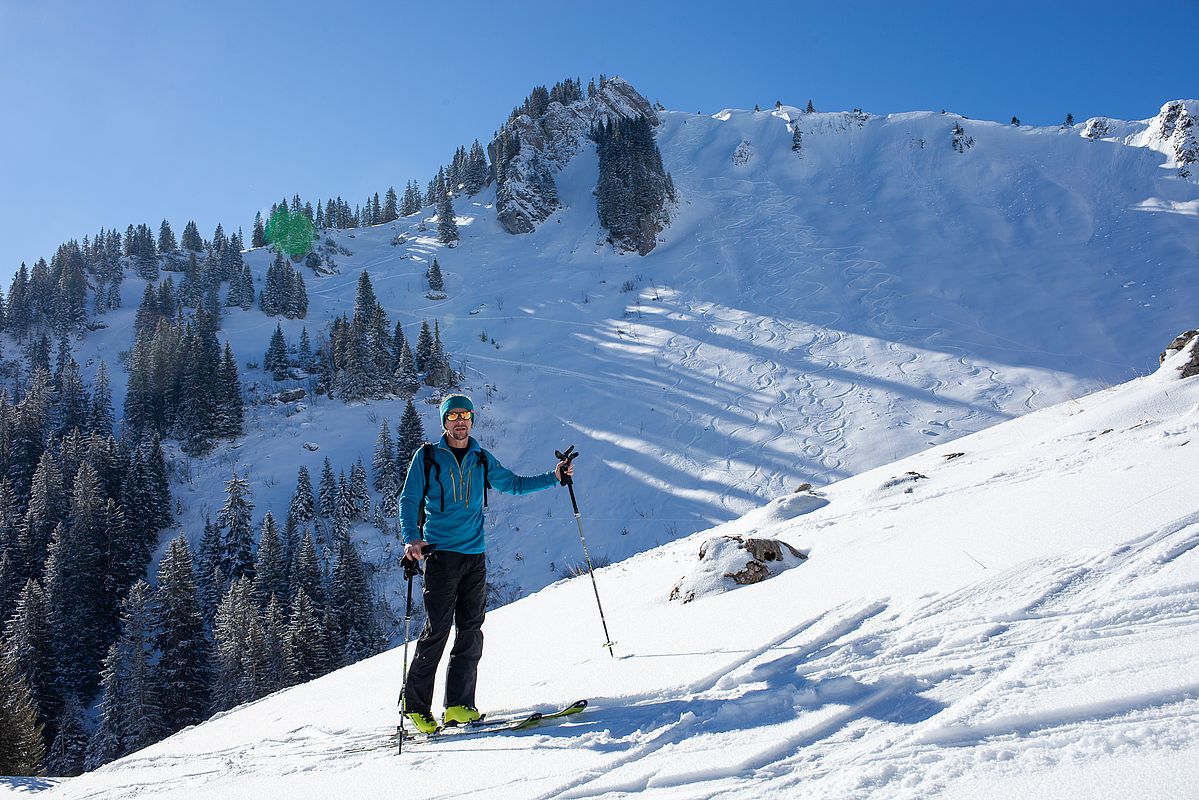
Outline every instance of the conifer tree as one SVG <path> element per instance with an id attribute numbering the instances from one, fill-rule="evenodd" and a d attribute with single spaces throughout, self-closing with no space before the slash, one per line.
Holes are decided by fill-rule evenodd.
<path id="1" fill-rule="evenodd" d="M 350 497 L 354 510 L 353 519 L 358 520 L 365 518 L 370 501 L 367 473 L 363 462 L 360 458 L 352 465 L 349 484 Z"/>
<path id="2" fill-rule="evenodd" d="M 394 187 L 389 187 L 386 193 L 386 197 L 382 212 L 381 222 L 385 223 L 393 221 L 397 219 L 399 215 L 398 204 L 398 198 Z"/>
<path id="3" fill-rule="evenodd" d="M 321 613 L 324 607 L 325 600 L 324 577 L 320 559 L 309 531 L 305 529 L 296 557 L 289 583 L 292 591 L 292 606 L 294 607 L 296 597 L 302 591 L 309 599 L 317 614 Z"/>
<path id="4" fill-rule="evenodd" d="M 337 484 L 329 458 L 325 457 L 322 469 L 319 490 L 319 508 L 321 516 L 331 520 L 335 515 L 337 499 Z"/>
<path id="5" fill-rule="evenodd" d="M 206 638 L 205 623 L 193 571 L 193 558 L 185 536 L 181 533 L 168 547 L 157 574 L 158 587 L 155 593 L 156 630 L 154 638 L 155 648 L 160 655 L 157 667 L 157 678 L 162 707 L 164 732 L 168 734 L 203 721 L 209 712 L 209 646 Z"/>
<path id="6" fill-rule="evenodd" d="M 189 221 L 186 225 L 180 243 L 183 249 L 191 251 L 198 254 L 204 252 L 204 244 L 197 227 L 194 221 Z"/>
<path id="7" fill-rule="evenodd" d="M 131 589 L 123 604 L 121 618 L 121 634 L 109 649 L 102 675 L 101 722 L 89 745 L 87 767 L 94 768 L 159 740 L 165 732 L 163 725 L 163 708 L 157 692 L 152 663 L 152 610 L 150 606 L 151 589 L 145 582 L 138 580 Z"/>
<path id="8" fill-rule="evenodd" d="M 427 273 L 428 286 L 430 290 L 439 292 L 444 290 L 444 281 L 438 260 L 435 257 Z"/>
<path id="9" fill-rule="evenodd" d="M 15 420 L 9 432 L 7 468 L 14 495 L 18 497 L 28 496 L 31 480 L 45 447 L 49 419 L 50 387 L 48 370 L 39 368 L 33 374 L 30 385 L 24 397 L 15 410 Z"/>
<path id="10" fill-rule="evenodd" d="M 260 606 L 264 607 L 272 596 L 286 597 L 288 593 L 288 581 L 290 566 L 287 562 L 276 522 L 272 514 L 269 510 L 264 516 L 255 566 L 255 574 L 253 593 Z"/>
<path id="11" fill-rule="evenodd" d="M 73 693 L 83 697 L 91 696 L 106 648 L 115 632 L 116 612 L 108 585 L 105 552 L 110 533 L 108 529 L 107 501 L 100 490 L 95 470 L 85 462 L 76 475 L 69 525 L 59 524 L 53 534 L 46 566 L 46 593 L 48 612 L 56 656 L 56 682 L 61 697 Z"/>
<path id="12" fill-rule="evenodd" d="M 201 542 L 196 572 L 197 578 L 197 591 L 201 611 L 207 628 L 211 628 L 220 602 L 225 591 L 226 580 L 221 566 L 223 553 L 221 529 L 211 518 L 205 520 L 203 535 Z"/>
<path id="13" fill-rule="evenodd" d="M 68 515 L 64 488 L 59 462 L 50 450 L 42 454 L 31 482 L 27 509 L 17 531 L 18 555 L 22 568 L 22 576 L 34 577 L 40 573 L 40 566 L 45 559 L 53 531 L 58 524 L 66 521 Z"/>
<path id="14" fill-rule="evenodd" d="M 164 219 L 161 224 L 158 238 L 157 247 L 158 251 L 164 255 L 173 253 L 177 251 L 178 245 L 174 234 L 168 221 Z"/>
<path id="15" fill-rule="evenodd" d="M 805 113 L 815 113 L 815 109 L 811 99 L 810 98 L 805 109 Z"/>
<path id="16" fill-rule="evenodd" d="M 340 546 L 331 578 L 328 617 L 331 651 L 337 665 L 348 665 L 377 652 L 381 637 L 374 613 L 374 605 L 368 577 L 353 541 L 346 540 Z"/>
<path id="17" fill-rule="evenodd" d="M 394 446 L 391 438 L 389 421 L 385 419 L 381 422 L 372 461 L 373 483 L 375 490 L 386 494 L 388 490 L 395 490 L 395 457 Z"/>
<path id="18" fill-rule="evenodd" d="M 402 486 L 408 472 L 411 462 L 425 440 L 425 433 L 419 415 L 411 398 L 409 397 L 398 430 L 396 454 L 397 460 L 397 473 L 398 483 Z"/>
<path id="19" fill-rule="evenodd" d="M 225 488 L 227 496 L 226 502 L 218 514 L 218 524 L 225 530 L 222 569 L 228 581 L 235 581 L 243 576 L 254 578 L 253 536 L 251 522 L 251 516 L 253 508 L 248 481 L 240 477 L 234 472 L 230 480 L 226 482 Z"/>
<path id="20" fill-rule="evenodd" d="M 459 234 L 451 198 L 448 192 L 442 192 L 438 202 L 438 240 L 444 244 L 451 245 L 458 242 Z"/>
<path id="21" fill-rule="evenodd" d="M 394 327 L 394 331 L 391 339 L 393 358 L 392 366 L 393 370 L 398 368 L 400 364 L 400 357 L 403 346 L 407 343 L 407 338 L 404 332 L 402 321 L 397 320 Z"/>
<path id="22" fill-rule="evenodd" d="M 40 728 L 57 713 L 59 703 L 54 687 L 54 654 L 45 595 L 39 583 L 30 577 L 19 595 L 12 615 L 5 626 L 0 644 L 0 672 L 3 676 L 2 686 L 12 687 L 13 696 L 0 699 L 0 738 L 16 746 L 16 751 L 6 749 L 5 744 L 0 744 L 0 761 L 31 755 L 23 743 L 27 731 Z M 26 700 L 21 695 L 27 691 L 32 714 L 22 707 Z"/>
<path id="23" fill-rule="evenodd" d="M 464 189 L 467 195 L 474 195 L 481 191 L 487 180 L 487 165 L 485 151 L 477 139 L 472 144 L 464 177 Z"/>
<path id="24" fill-rule="evenodd" d="M 313 364 L 313 355 L 311 343 L 306 327 L 304 327 L 301 332 L 297 353 L 297 361 L 300 368 L 306 371 L 311 371 Z"/>
<path id="25" fill-rule="evenodd" d="M 82 774 L 89 740 L 85 710 L 75 694 L 70 694 L 66 699 L 55 726 L 57 731 L 45 760 L 47 773 L 55 776 L 72 777 Z"/>
<path id="26" fill-rule="evenodd" d="M 415 353 L 415 363 L 418 370 L 423 372 L 428 369 L 429 365 L 430 357 L 433 346 L 433 339 L 432 332 L 426 320 L 422 322 Z"/>
<path id="27" fill-rule="evenodd" d="M 262 652 L 262 677 L 261 686 L 264 695 L 282 688 L 286 685 L 287 671 L 284 645 L 287 627 L 287 620 L 282 601 L 279 596 L 271 595 L 262 618 L 263 637 Z"/>
<path id="28" fill-rule="evenodd" d="M 277 325 L 276 330 L 272 335 L 269 346 L 264 356 L 263 363 L 264 370 L 270 373 L 273 379 L 277 381 L 285 380 L 288 376 L 289 364 L 286 343 L 281 329 L 281 325 Z"/>
<path id="29" fill-rule="evenodd" d="M 348 483 L 343 472 L 339 477 L 337 499 L 333 521 L 333 543 L 338 544 L 349 539 L 351 528 L 355 518 L 355 510 Z"/>
<path id="30" fill-rule="evenodd" d="M 252 680 L 248 675 L 247 665 L 253 661 L 250 643 L 251 628 L 257 614 L 257 606 L 253 599 L 250 577 L 243 576 L 235 579 L 222 599 L 216 615 L 213 631 L 214 647 L 212 696 L 216 710 L 226 710 L 253 699 Z"/>
<path id="31" fill-rule="evenodd" d="M 105 361 L 101 360 L 97 370 L 93 384 L 92 398 L 86 427 L 88 431 L 101 437 L 107 437 L 112 435 L 115 420 L 112 403 L 112 395 L 110 378 Z"/>
<path id="32" fill-rule="evenodd" d="M 395 391 L 407 399 L 413 397 L 420 387 L 420 380 L 415 361 L 407 342 L 404 342 L 394 380 Z"/>
<path id="33" fill-rule="evenodd" d="M 309 472 L 305 466 L 301 466 L 298 473 L 296 489 L 289 506 L 289 518 L 300 524 L 308 522 L 314 517 L 314 508 L 315 504 Z"/>
<path id="34" fill-rule="evenodd" d="M 236 438 L 242 434 L 244 422 L 244 404 L 235 357 L 227 340 L 223 350 L 218 380 L 219 402 L 215 422 L 215 435 L 225 438 Z"/>
<path id="35" fill-rule="evenodd" d="M 33 693 L 23 676 L 13 670 L 6 660 L 0 660 L 0 683 L 4 688 L 4 695 L 0 699 L 0 774 L 11 776 L 34 776 L 42 774 L 45 751 L 42 736 L 42 726 L 38 721 L 38 715 Z"/>
<path id="36" fill-rule="evenodd" d="M 237 279 L 239 286 L 238 292 L 240 301 L 238 305 L 244 310 L 248 310 L 253 306 L 255 299 L 255 293 L 252 273 L 248 265 L 243 265 L 240 275 Z"/>
<path id="37" fill-rule="evenodd" d="M 792 142 L 791 149 L 798 154 L 802 149 L 802 135 L 798 121 L 793 123 L 792 132 Z"/>
<path id="38" fill-rule="evenodd" d="M 304 590 L 300 589 L 293 604 L 292 611 L 284 641 L 284 649 L 287 672 L 286 678 L 288 686 L 303 683 L 325 674 L 328 670 L 330 661 L 326 636 L 312 601 Z"/>
<path id="39" fill-rule="evenodd" d="M 266 246 L 265 227 L 261 212 L 256 212 L 252 233 L 251 244 L 252 248 L 258 248 Z"/>

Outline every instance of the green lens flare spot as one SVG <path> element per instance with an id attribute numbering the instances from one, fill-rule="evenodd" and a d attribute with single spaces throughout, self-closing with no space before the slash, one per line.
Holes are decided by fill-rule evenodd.
<path id="1" fill-rule="evenodd" d="M 281 206 L 272 215 L 265 228 L 266 239 L 275 250 L 297 259 L 303 257 L 311 250 L 314 231 L 314 224 L 306 215 L 299 211 L 293 212 Z"/>

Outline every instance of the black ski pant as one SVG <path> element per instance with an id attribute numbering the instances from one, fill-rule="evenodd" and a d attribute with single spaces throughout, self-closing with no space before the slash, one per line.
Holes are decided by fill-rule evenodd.
<path id="1" fill-rule="evenodd" d="M 452 626 L 456 628 L 455 641 L 450 655 L 445 688 L 445 706 L 463 705 L 474 707 L 478 665 L 483 649 L 482 627 L 486 606 L 486 554 L 465 554 L 440 550 L 426 561 L 423 594 L 427 620 L 416 646 L 415 655 L 405 682 L 405 708 L 407 712 L 431 712 L 436 673 Z"/>

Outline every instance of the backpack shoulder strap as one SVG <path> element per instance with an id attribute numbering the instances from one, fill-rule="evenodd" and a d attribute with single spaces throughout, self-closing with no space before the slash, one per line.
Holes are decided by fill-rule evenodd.
<path id="1" fill-rule="evenodd" d="M 436 460 L 435 453 L 435 445 L 431 443 L 424 443 L 421 448 L 423 459 L 425 483 L 420 503 L 418 507 L 418 517 L 417 526 L 423 537 L 424 524 L 427 517 L 426 507 L 430 484 L 433 479 L 434 472 L 438 473 L 436 479 L 440 480 L 440 466 Z M 441 500 L 441 511 L 444 511 L 444 493 Z"/>
<path id="2" fill-rule="evenodd" d="M 487 491 L 491 486 L 489 480 L 489 468 L 490 454 L 484 449 L 480 448 L 478 454 L 478 458 L 481 463 L 483 468 L 484 484 L 484 508 L 488 507 L 488 498 Z"/>

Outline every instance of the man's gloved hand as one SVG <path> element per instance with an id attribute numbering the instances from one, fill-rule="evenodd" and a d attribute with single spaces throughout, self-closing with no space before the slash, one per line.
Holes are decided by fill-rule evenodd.
<path id="1" fill-rule="evenodd" d="M 573 477 L 573 459 L 559 461 L 555 468 L 555 474 L 561 486 L 567 484 L 567 477 Z"/>
<path id="2" fill-rule="evenodd" d="M 405 553 L 401 563 L 403 567 L 405 579 L 410 580 L 414 577 L 421 574 L 420 560 L 424 557 L 424 549 L 427 543 L 422 541 L 408 544 L 405 547 Z"/>

